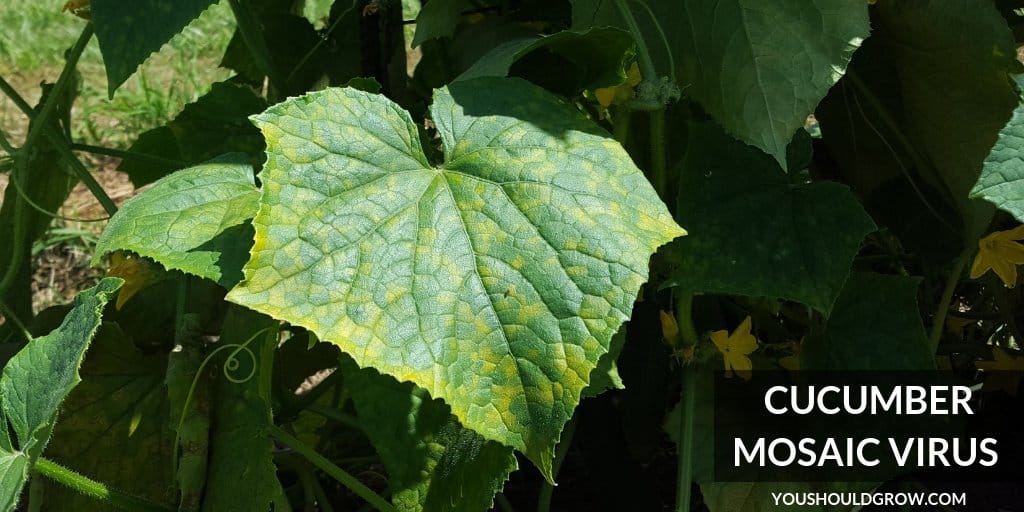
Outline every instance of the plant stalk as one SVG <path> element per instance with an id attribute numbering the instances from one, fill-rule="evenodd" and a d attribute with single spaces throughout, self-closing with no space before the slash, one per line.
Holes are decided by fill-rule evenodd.
<path id="1" fill-rule="evenodd" d="M 634 39 L 637 49 L 640 69 L 643 79 L 648 80 L 655 80 L 657 77 L 656 69 L 647 47 L 642 33 L 628 5 L 626 0 L 613 0 Z"/>
<path id="2" fill-rule="evenodd" d="M 693 464 L 694 426 L 696 410 L 696 369 L 691 365 L 684 362 L 682 369 L 681 406 L 678 436 L 679 442 L 678 447 L 676 512 L 690 512 L 691 492 L 693 480 Z M 697 343 L 698 339 L 692 319 L 693 292 L 683 292 L 676 295 L 676 319 L 684 347 L 694 347 Z"/>
<path id="3" fill-rule="evenodd" d="M 929 337 L 929 349 L 933 355 L 936 353 L 942 334 L 947 316 L 956 287 L 967 262 L 970 258 L 972 251 L 968 249 L 957 259 L 951 272 L 947 280 L 934 318 Z"/>
<path id="4" fill-rule="evenodd" d="M 64 67 L 56 83 L 32 123 L 22 148 L 27 153 L 42 133 L 44 126 L 48 126 L 49 120 L 70 82 L 78 61 L 94 33 L 92 24 L 88 22 L 74 45 L 68 53 Z"/>
<path id="5" fill-rule="evenodd" d="M 118 209 L 102 187 L 88 171 L 78 158 L 68 149 L 66 140 L 47 123 L 38 123 L 39 115 L 35 113 L 31 107 L 6 80 L 0 77 L 0 91 L 10 98 L 15 104 L 29 119 L 33 126 L 41 126 L 42 133 L 51 143 L 68 165 L 70 165 L 78 178 L 84 183 L 109 216 L 113 215 Z M 25 143 L 19 152 L 24 152 L 28 147 L 28 138 Z M 50 100 L 54 97 L 51 92 Z"/>
<path id="6" fill-rule="evenodd" d="M 284 94 L 286 90 L 286 83 L 275 69 L 270 54 L 269 48 L 263 34 L 259 21 L 246 0 L 228 0 L 236 20 L 239 32 L 243 40 L 253 56 L 255 64 L 263 74 L 267 76 L 270 82 L 279 94 Z"/>
<path id="7" fill-rule="evenodd" d="M 378 494 L 366 486 L 356 478 L 277 426 L 269 426 L 268 433 L 279 441 L 304 457 L 315 466 L 323 471 L 366 501 L 380 512 L 396 512 L 393 506 Z"/>
<path id="8" fill-rule="evenodd" d="M 64 67 L 56 83 L 37 114 L 32 109 L 5 80 L 0 79 L 0 88 L 30 118 L 30 128 L 23 145 L 15 159 L 15 166 L 10 176 L 10 180 L 20 180 L 26 172 L 32 149 L 40 134 L 45 134 L 51 141 L 54 147 L 66 158 L 65 152 L 70 153 L 63 139 L 50 124 L 50 118 L 56 110 L 56 106 L 71 80 L 79 59 L 94 33 L 93 27 L 90 22 L 85 27 L 76 42 L 68 52 Z M 24 220 L 26 205 L 20 198 L 15 200 L 13 216 L 14 229 L 11 247 L 11 255 L 0 281 L 0 300 L 3 300 L 16 278 L 24 256 L 25 232 Z M 116 211 L 116 207 L 98 184 L 79 161 L 72 156 L 68 161 L 74 170 L 97 198 L 111 216 Z"/>
<path id="9" fill-rule="evenodd" d="M 129 151 L 86 144 L 77 143 L 73 143 L 69 146 L 72 150 L 85 152 L 93 154 L 116 157 L 126 160 L 132 160 L 145 162 L 157 165 L 164 165 L 178 168 L 185 167 L 188 163 L 180 161 L 147 154 Z"/>
<path id="10" fill-rule="evenodd" d="M 552 467 L 552 478 L 556 479 L 573 440 L 578 421 L 574 415 L 566 425 L 562 433 L 561 439 L 557 446 L 555 456 Z M 554 487 L 551 483 L 544 481 L 541 488 L 537 509 L 538 512 L 549 512 L 553 493 Z"/>
<path id="11" fill-rule="evenodd" d="M 35 472 L 82 494 L 123 510 L 130 512 L 174 512 L 170 507 L 151 502 L 116 490 L 102 483 L 98 482 L 44 458 L 38 458 L 34 467 Z"/>
<path id="12" fill-rule="evenodd" d="M 665 134 L 665 113 L 664 109 L 658 109 L 650 112 L 650 150 L 652 182 L 655 189 L 662 198 L 663 201 L 669 202 L 667 186 L 668 181 L 666 163 Z"/>

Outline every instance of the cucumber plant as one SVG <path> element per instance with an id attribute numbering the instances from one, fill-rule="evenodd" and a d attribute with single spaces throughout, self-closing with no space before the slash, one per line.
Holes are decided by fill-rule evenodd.
<path id="1" fill-rule="evenodd" d="M 235 72 L 166 124 L 140 134 L 128 149 L 90 147 L 71 140 L 79 56 L 95 35 L 103 56 L 110 97 L 153 54 L 211 5 L 214 0 L 94 0 L 68 3 L 82 29 L 60 75 L 34 108 L 4 79 L 0 88 L 30 121 L 23 141 L 3 136 L 9 184 L 0 213 L 0 336 L 10 348 L 0 383 L 2 510 L 335 510 L 359 507 L 395 511 L 568 510 L 765 510 L 771 491 L 821 489 L 821 483 L 716 482 L 710 467 L 710 396 L 700 377 L 723 368 L 747 380 L 768 369 L 886 370 L 1019 367 L 1017 267 L 1023 259 L 1024 197 L 1017 16 L 990 3 L 965 0 L 767 0 L 227 0 L 237 23 L 221 65 Z M 30 303 L 31 243 L 42 236 L 76 182 L 83 181 L 110 216 L 92 258 L 110 274 L 68 306 L 34 312 Z M 111 153 L 141 193 L 118 207 L 76 152 Z M 835 490 L 872 487 L 838 482 Z"/>

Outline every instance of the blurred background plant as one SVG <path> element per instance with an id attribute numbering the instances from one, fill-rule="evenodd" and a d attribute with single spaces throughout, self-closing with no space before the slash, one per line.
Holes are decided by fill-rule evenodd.
<path id="1" fill-rule="evenodd" d="M 234 19 L 226 2 L 210 8 L 142 66 L 138 72 L 120 88 L 114 99 L 108 99 L 103 61 L 95 38 L 89 43 L 78 66 L 81 75 L 79 97 L 74 106 L 73 138 L 78 143 L 126 150 L 137 133 L 166 123 L 186 105 L 208 92 L 211 84 L 227 78 L 232 73 L 218 65 L 234 29 Z M 31 105 L 38 102 L 41 82 L 55 82 L 64 64 L 64 51 L 71 47 L 81 30 L 81 22 L 71 13 L 63 10 L 64 0 L 11 0 L 0 3 L 0 72 Z M 71 221 L 103 217 L 103 210 L 86 188 L 80 184 L 58 213 L 67 219 L 56 219 L 46 236 L 33 246 L 34 269 L 34 307 L 41 308 L 69 301 L 79 290 L 93 285 L 101 273 L 88 267 L 91 249 L 104 223 Z M 114 172 L 118 159 L 84 152 L 80 157 L 115 202 L 120 203 L 134 195 L 134 189 L 124 173 Z M 17 147 L 27 134 L 28 120 L 9 98 L 0 94 L 0 131 Z M 8 180 L 5 154 L 0 152 L 0 205 Z"/>

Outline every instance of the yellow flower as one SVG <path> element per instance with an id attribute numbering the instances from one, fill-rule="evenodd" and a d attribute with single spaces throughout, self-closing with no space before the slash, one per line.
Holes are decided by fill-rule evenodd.
<path id="1" fill-rule="evenodd" d="M 629 68 L 625 82 L 617 86 L 596 89 L 594 92 L 597 99 L 602 107 L 607 108 L 611 105 L 623 103 L 632 97 L 633 90 L 641 81 L 641 76 L 638 64 L 634 63 Z"/>
<path id="2" fill-rule="evenodd" d="M 1024 239 L 1024 224 L 1011 230 L 994 232 L 979 240 L 979 251 L 975 258 L 971 269 L 970 276 L 973 280 L 980 277 L 992 269 L 1007 287 L 1014 287 L 1017 280 L 1017 265 L 1024 264 L 1024 246 L 1017 241 Z"/>
<path id="3" fill-rule="evenodd" d="M 116 305 L 118 311 L 133 296 L 147 286 L 158 280 L 158 272 L 154 265 L 147 260 L 122 251 L 113 252 L 110 260 L 111 266 L 107 273 L 108 276 L 122 278 L 125 282 L 118 294 Z"/>
<path id="4" fill-rule="evenodd" d="M 664 341 L 671 347 L 674 348 L 679 346 L 681 342 L 679 328 L 675 318 L 672 314 L 662 310 L 658 312 Z"/>
<path id="5" fill-rule="evenodd" d="M 992 350 L 994 361 L 979 361 L 974 364 L 978 369 L 987 370 L 992 373 L 986 376 L 983 389 L 989 391 L 1004 390 L 1012 396 L 1016 396 L 1020 381 L 1024 373 L 1024 358 L 1014 357 L 1000 347 L 996 347 Z"/>
<path id="6" fill-rule="evenodd" d="M 752 321 L 749 315 L 731 335 L 725 330 L 713 331 L 710 336 L 715 345 L 723 356 L 726 373 L 726 377 L 731 377 L 734 370 L 737 375 L 746 380 L 751 379 L 752 363 L 748 356 L 758 348 L 757 340 L 751 333 Z"/>

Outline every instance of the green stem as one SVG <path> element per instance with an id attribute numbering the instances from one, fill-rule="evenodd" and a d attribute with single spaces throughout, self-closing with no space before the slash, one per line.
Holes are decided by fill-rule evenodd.
<path id="1" fill-rule="evenodd" d="M 358 4 L 358 0 L 353 0 L 351 6 L 340 13 L 324 33 L 321 34 L 317 42 L 295 65 L 285 80 L 290 81 L 294 76 L 307 62 L 329 39 L 331 35 L 341 22 Z"/>
<path id="2" fill-rule="evenodd" d="M 63 96 L 72 78 L 79 59 L 84 50 L 94 33 L 92 24 L 88 23 L 84 28 L 77 41 L 68 53 L 65 65 L 57 81 L 34 120 L 26 137 L 23 149 L 27 153 L 41 134 L 44 126 L 49 126 L 50 117 L 53 113 L 57 104 Z"/>
<path id="3" fill-rule="evenodd" d="M 109 216 L 113 216 L 117 212 L 118 208 L 110 197 L 81 162 L 71 151 L 63 141 L 59 142 L 51 128 L 49 128 L 46 134 L 64 159 L 72 168 L 76 175 L 86 186 L 104 209 Z"/>
<path id="4" fill-rule="evenodd" d="M 693 478 L 693 462 L 692 458 L 694 438 L 694 422 L 696 395 L 695 387 L 696 381 L 696 371 L 692 365 L 684 365 L 682 369 L 682 407 L 680 419 L 678 455 L 676 512 L 690 512 L 691 492 Z"/>
<path id="5" fill-rule="evenodd" d="M 306 445 L 277 426 L 269 426 L 268 433 L 272 436 L 296 452 L 303 456 L 313 464 L 366 501 L 380 512 L 395 512 L 394 507 L 378 494 L 366 486 L 352 475 L 340 468 Z"/>
<path id="6" fill-rule="evenodd" d="M 683 364 L 682 371 L 681 406 L 680 422 L 678 434 L 679 443 L 678 447 L 676 512 L 690 512 L 691 490 L 693 479 L 693 461 L 694 425 L 696 410 L 696 370 L 691 364 Z M 685 346 L 695 346 L 698 339 L 692 320 L 693 293 L 683 292 L 676 295 L 676 319 L 679 326 L 680 336 Z"/>
<path id="7" fill-rule="evenodd" d="M 27 116 L 32 117 L 34 114 L 31 107 L 20 95 L 13 87 L 13 86 L 2 77 L 0 77 L 0 90 L 14 102 L 17 107 Z"/>
<path id="8" fill-rule="evenodd" d="M 695 346 L 699 339 L 694 325 L 692 319 L 692 308 L 694 297 L 693 292 L 681 292 L 676 295 L 676 318 L 680 333 L 684 346 Z"/>
<path id="9" fill-rule="evenodd" d="M 1004 321 L 1014 340 L 1019 340 L 1023 339 L 1014 315 L 1014 308 L 1007 293 L 1007 291 L 1000 280 L 994 278 L 995 284 L 990 287 L 993 293 L 1000 318 Z"/>
<path id="10" fill-rule="evenodd" d="M 64 152 L 70 153 L 63 140 L 50 124 L 50 116 L 54 113 L 57 104 L 71 80 L 79 58 L 93 35 L 92 23 L 86 25 L 73 47 L 68 51 L 64 68 L 37 115 L 30 107 L 5 80 L 0 79 L 0 88 L 30 118 L 30 127 L 24 143 L 15 162 L 15 168 L 10 177 L 11 180 L 19 180 L 27 171 L 27 165 L 33 146 L 40 135 L 44 133 L 58 150 L 64 150 L 61 155 L 67 158 Z M 0 298 L 4 297 L 14 282 L 20 269 L 25 250 L 24 245 L 26 241 L 24 219 L 26 206 L 24 201 L 16 200 L 14 205 L 13 220 L 13 240 L 11 244 L 11 256 L 0 282 Z M 72 166 L 76 173 L 86 184 L 105 208 L 112 215 L 116 208 L 101 188 L 72 154 L 70 164 L 73 159 L 79 166 Z"/>
<path id="11" fill-rule="evenodd" d="M 665 112 L 663 108 L 650 112 L 650 150 L 651 164 L 652 184 L 663 200 L 668 200 L 666 159 L 665 140 Z"/>
<path id="12" fill-rule="evenodd" d="M 556 479 L 570 447 L 573 439 L 577 424 L 577 420 L 575 416 L 567 423 L 563 431 L 561 439 L 557 446 L 552 468 L 552 478 Z M 541 488 L 537 508 L 538 512 L 549 512 L 553 493 L 554 487 L 551 483 L 544 481 Z"/>
<path id="13" fill-rule="evenodd" d="M 654 80 L 657 76 L 656 69 L 647 47 L 642 33 L 628 5 L 626 0 L 613 0 L 635 41 L 636 46 L 639 59 L 639 64 L 642 76 L 646 80 Z"/>
<path id="14" fill-rule="evenodd" d="M 253 56 L 256 65 L 260 72 L 267 76 L 270 82 L 278 93 L 284 93 L 286 81 L 281 78 L 274 67 L 266 41 L 263 36 L 262 28 L 252 9 L 246 0 L 228 0 L 236 20 L 240 35 Z"/>
<path id="15" fill-rule="evenodd" d="M 42 133 L 60 154 L 67 164 L 71 166 L 76 175 L 87 187 L 104 209 L 108 215 L 112 216 L 117 211 L 117 207 L 104 190 L 76 156 L 68 149 L 66 140 L 48 123 L 39 121 L 45 120 L 40 117 L 42 113 L 36 114 L 31 107 L 6 80 L 0 77 L 0 90 L 13 101 L 18 108 L 29 118 L 31 126 L 41 126 Z M 20 151 L 27 155 L 26 150 L 30 147 L 27 139 Z M 47 103 L 55 97 L 56 85 Z M 45 103 L 42 110 L 46 110 Z M 69 57 L 68 64 L 72 62 Z"/>
<path id="16" fill-rule="evenodd" d="M 72 150 L 85 152 L 93 154 L 109 156 L 130 160 L 145 162 L 156 165 L 160 165 L 178 168 L 185 167 L 187 163 L 180 161 L 147 154 L 117 149 L 78 143 L 72 143 L 70 146 Z"/>
<path id="17" fill-rule="evenodd" d="M 304 461 L 291 454 L 279 454 L 275 458 L 275 462 L 282 466 L 295 472 L 299 479 L 303 487 L 305 510 L 310 511 L 316 510 L 318 503 L 322 512 L 333 512 L 333 508 L 330 504 L 325 492 L 314 474 Z"/>
<path id="18" fill-rule="evenodd" d="M 927 170 L 934 176 L 937 182 L 942 184 L 946 183 L 935 169 L 925 162 L 881 101 L 874 93 L 851 68 L 845 75 L 860 95 L 862 95 L 878 115 L 880 119 L 888 130 L 896 139 L 908 154 L 916 167 L 922 171 Z M 943 217 L 924 194 L 895 150 L 881 131 L 877 129 L 864 112 L 855 93 L 853 97 L 855 105 L 859 111 L 865 123 L 886 147 L 893 157 L 903 175 L 928 211 L 945 227 L 959 235 L 959 230 Z M 945 189 L 947 199 L 951 204 L 955 204 L 952 198 L 952 194 L 947 185 Z"/>
<path id="19" fill-rule="evenodd" d="M 662 26 L 657 17 L 644 0 L 629 0 L 643 8 L 648 15 L 660 38 L 663 45 L 664 49 L 668 55 L 669 76 L 672 82 L 676 83 L 676 77 L 675 60 L 672 49 L 672 45 L 670 44 Z"/>
<path id="20" fill-rule="evenodd" d="M 362 431 L 362 426 L 357 419 L 350 415 L 331 407 L 325 406 L 315 403 L 306 406 L 305 410 L 319 415 L 325 418 L 353 428 Z"/>
<path id="21" fill-rule="evenodd" d="M 131 512 L 172 512 L 171 508 L 144 500 L 118 491 L 102 483 L 93 480 L 58 464 L 43 458 L 38 458 L 34 467 L 34 471 L 77 492 L 123 510 Z"/>
<path id="22" fill-rule="evenodd" d="M 503 512 L 515 512 L 515 510 L 511 503 L 508 499 L 503 493 L 499 493 L 499 494 L 495 496 L 495 502 L 498 508 Z"/>
<path id="23" fill-rule="evenodd" d="M 297 416 L 300 412 L 313 405 L 326 393 L 335 388 L 342 375 L 339 371 L 334 371 L 321 382 L 309 391 L 291 402 L 284 405 L 279 412 L 275 413 L 275 417 L 284 419 L 286 423 Z"/>
<path id="24" fill-rule="evenodd" d="M 624 106 L 620 106 L 614 110 L 613 127 L 613 136 L 621 145 L 625 146 L 627 142 L 632 116 L 632 111 Z"/>
<path id="25" fill-rule="evenodd" d="M 653 186 L 662 198 L 666 196 L 667 179 L 665 149 L 665 123 L 664 104 L 651 111 L 650 126 L 651 172 Z M 636 43 L 641 73 L 644 80 L 656 80 L 658 75 L 641 31 L 626 0 L 613 0 Z"/>
<path id="26" fill-rule="evenodd" d="M 15 328 L 19 330 L 24 337 L 26 341 L 32 340 L 33 338 L 32 334 L 27 328 L 25 323 L 21 321 L 18 317 L 6 304 L 1 298 L 0 301 L 0 312 Z"/>
<path id="27" fill-rule="evenodd" d="M 972 254 L 972 250 L 965 250 L 957 260 L 946 282 L 931 328 L 929 339 L 929 348 L 932 354 L 936 353 L 942 334 L 947 316 L 956 287 L 967 262 Z"/>

